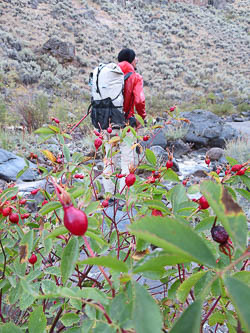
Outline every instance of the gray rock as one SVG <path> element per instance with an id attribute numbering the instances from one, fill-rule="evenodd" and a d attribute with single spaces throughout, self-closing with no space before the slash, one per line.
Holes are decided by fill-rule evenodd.
<path id="1" fill-rule="evenodd" d="M 42 50 L 42 52 L 52 54 L 53 56 L 61 58 L 64 61 L 73 61 L 75 58 L 75 46 L 71 43 L 62 41 L 56 37 L 52 37 L 43 45 Z"/>
<path id="2" fill-rule="evenodd" d="M 23 170 L 26 165 L 25 160 L 21 157 L 17 156 L 14 154 L 10 152 L 0 148 L 0 179 L 2 179 L 9 182 L 10 181 L 16 181 L 16 177 L 18 173 L 22 170 Z M 38 172 L 35 170 L 37 169 L 36 165 L 30 162 L 29 163 L 29 169 L 26 170 L 19 179 L 25 181 L 32 181 L 38 178 Z"/>
<path id="3" fill-rule="evenodd" d="M 162 147 L 164 150 L 167 146 L 167 139 L 165 133 L 165 129 L 156 129 L 154 132 L 153 137 L 152 135 L 150 139 L 147 143 L 147 147 L 158 146 Z"/>
<path id="4" fill-rule="evenodd" d="M 184 142 L 180 139 L 170 142 L 168 142 L 168 146 L 170 147 L 174 147 L 174 155 L 177 159 L 178 158 L 190 152 L 191 150 L 190 145 Z"/>
<path id="5" fill-rule="evenodd" d="M 189 142 L 194 143 L 195 147 L 198 148 L 204 146 L 208 146 L 213 147 L 215 146 L 220 147 L 224 147 L 226 140 L 235 138 L 239 136 L 239 132 L 232 128 L 229 124 L 225 124 L 223 120 L 219 117 L 211 112 L 203 110 L 198 109 L 190 112 L 183 112 L 182 116 L 190 120 L 190 123 L 187 134 L 185 136 L 185 141 Z"/>
<path id="6" fill-rule="evenodd" d="M 214 148 L 209 149 L 206 154 L 212 162 L 213 161 L 218 161 L 224 154 L 224 150 L 222 148 L 216 147 L 212 147 Z"/>

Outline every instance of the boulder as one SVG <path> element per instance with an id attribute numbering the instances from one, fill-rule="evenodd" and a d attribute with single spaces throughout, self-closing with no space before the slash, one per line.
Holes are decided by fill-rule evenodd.
<path id="1" fill-rule="evenodd" d="M 206 154 L 212 162 L 213 161 L 219 161 L 224 155 L 224 150 L 222 148 L 216 147 L 212 147 L 214 148 L 209 149 Z"/>
<path id="2" fill-rule="evenodd" d="M 16 181 L 16 177 L 18 173 L 22 170 L 23 170 L 26 165 L 24 158 L 18 156 L 10 152 L 0 148 L 0 179 L 2 179 L 8 182 L 12 181 Z M 19 179 L 19 180 L 26 181 L 32 181 L 38 178 L 38 172 L 36 171 L 37 167 L 36 165 L 30 162 L 29 163 L 29 168 L 23 173 Z"/>
<path id="3" fill-rule="evenodd" d="M 214 146 L 222 148 L 225 146 L 225 141 L 230 139 L 236 138 L 240 135 L 238 131 L 233 128 L 227 123 L 224 122 L 221 118 L 209 111 L 202 110 L 198 109 L 190 112 L 182 112 L 181 116 L 188 119 L 190 122 L 187 133 L 184 138 L 186 142 L 193 143 L 195 148 L 199 148 L 205 146 L 214 147 Z"/>
<path id="4" fill-rule="evenodd" d="M 75 59 L 75 47 L 72 43 L 63 41 L 55 37 L 52 37 L 43 45 L 42 50 L 43 53 L 49 53 L 53 55 L 53 56 L 62 60 L 63 62 L 72 61 Z"/>

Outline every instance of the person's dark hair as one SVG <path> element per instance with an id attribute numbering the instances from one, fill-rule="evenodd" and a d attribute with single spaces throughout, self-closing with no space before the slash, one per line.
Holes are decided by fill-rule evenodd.
<path id="1" fill-rule="evenodd" d="M 134 51 L 133 50 L 128 48 L 125 48 L 121 50 L 118 55 L 118 62 L 126 61 L 130 63 L 132 63 L 135 58 L 135 56 L 136 56 Z"/>

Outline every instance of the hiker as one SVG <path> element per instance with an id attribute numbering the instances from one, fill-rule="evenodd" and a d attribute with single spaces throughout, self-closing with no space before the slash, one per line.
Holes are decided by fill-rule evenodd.
<path id="1" fill-rule="evenodd" d="M 120 51 L 118 55 L 118 65 L 122 71 L 125 77 L 124 89 L 123 94 L 124 98 L 123 105 L 123 110 L 125 117 L 125 122 L 136 129 L 140 128 L 140 123 L 135 119 L 134 114 L 135 110 L 144 120 L 146 116 L 145 105 L 145 98 L 143 88 L 143 78 L 135 71 L 136 69 L 137 59 L 135 53 L 132 49 L 126 48 Z M 129 140 L 124 140 L 119 144 L 121 155 L 121 174 L 126 175 L 129 173 L 129 165 L 136 165 L 137 159 L 136 149 L 130 149 L 135 142 L 135 138 L 131 132 L 127 132 L 125 137 Z M 106 154 L 104 160 L 104 170 L 103 172 L 104 176 L 103 183 L 105 192 L 110 192 L 113 196 L 115 189 L 115 185 L 109 177 L 115 170 L 117 166 L 117 155 L 115 155 L 110 158 L 110 152 L 114 153 L 114 151 L 118 150 L 118 146 L 111 145 L 107 142 L 105 145 Z M 105 140 L 106 139 L 117 134 L 121 134 L 122 128 L 118 129 L 117 130 L 115 125 L 111 135 L 105 134 Z M 118 190 L 121 192 L 124 188 L 125 184 L 125 177 L 120 179 L 120 185 Z M 127 74 L 128 78 L 125 78 Z"/>

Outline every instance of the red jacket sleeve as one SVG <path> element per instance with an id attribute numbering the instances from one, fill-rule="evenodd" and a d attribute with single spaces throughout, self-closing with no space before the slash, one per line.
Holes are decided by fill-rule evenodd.
<path id="1" fill-rule="evenodd" d="M 143 89 L 143 80 L 141 76 L 137 72 L 136 74 L 136 78 L 134 87 L 133 92 L 134 98 L 134 102 L 135 108 L 137 112 L 143 119 L 146 117 L 145 104 L 145 97 Z"/>

